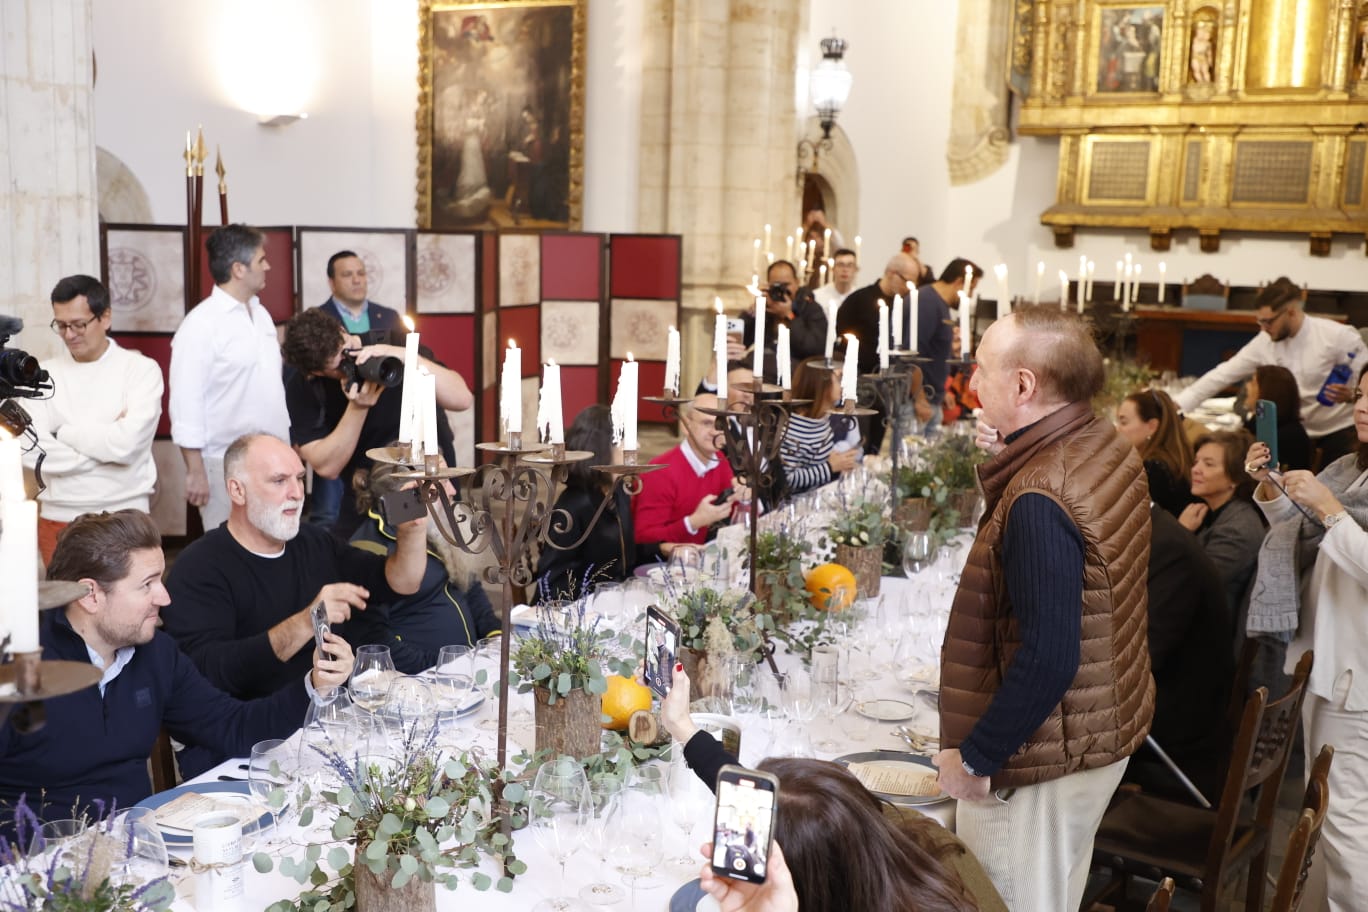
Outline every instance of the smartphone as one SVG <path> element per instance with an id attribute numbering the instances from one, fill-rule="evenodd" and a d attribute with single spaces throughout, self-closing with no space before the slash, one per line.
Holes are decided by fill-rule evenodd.
<path id="1" fill-rule="evenodd" d="M 713 503 L 716 505 L 723 505 L 735 492 L 735 488 L 729 486 L 713 498 Z"/>
<path id="2" fill-rule="evenodd" d="M 427 510 L 419 489 L 415 487 L 381 495 L 379 501 L 381 514 L 387 524 L 397 526 L 426 515 Z"/>
<path id="3" fill-rule="evenodd" d="M 325 636 L 331 631 L 325 603 L 321 600 L 311 608 L 311 614 L 316 646 L 319 652 L 327 658 L 332 659 L 332 655 L 328 650 L 325 643 Z"/>
<path id="4" fill-rule="evenodd" d="M 1272 401 L 1260 399 L 1256 404 L 1255 411 L 1257 440 L 1263 443 L 1269 448 L 1270 454 L 1268 465 L 1271 469 L 1276 469 L 1279 465 L 1278 440 L 1277 428 L 1278 424 L 1276 404 Z"/>
<path id="5" fill-rule="evenodd" d="M 766 878 L 766 865 L 771 844 L 779 784 L 773 775 L 729 764 L 722 767 L 716 785 L 716 806 L 713 836 L 712 870 L 718 875 L 754 883 L 764 883 Z"/>
<path id="6" fill-rule="evenodd" d="M 744 322 L 742 318 L 738 317 L 732 317 L 727 320 L 726 331 L 728 335 L 733 335 L 739 337 L 744 336 Z"/>
<path id="7" fill-rule="evenodd" d="M 680 624 L 655 606 L 648 606 L 646 616 L 646 626 L 644 668 L 643 677 L 647 685 L 658 697 L 665 698 L 669 692 L 678 648 L 681 638 Z"/>

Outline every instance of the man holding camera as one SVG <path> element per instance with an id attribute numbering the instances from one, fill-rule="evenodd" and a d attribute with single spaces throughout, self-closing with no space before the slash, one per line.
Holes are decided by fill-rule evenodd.
<path id="1" fill-rule="evenodd" d="M 790 349 L 791 363 L 795 365 L 806 358 L 824 353 L 827 327 L 826 313 L 814 299 L 810 290 L 799 285 L 794 265 L 784 260 L 777 260 L 769 266 L 767 273 L 765 339 L 755 340 L 754 313 L 748 309 L 742 318 L 744 322 L 743 340 L 748 347 L 763 344 L 766 351 L 765 366 L 765 379 L 771 382 L 775 380 L 776 361 L 774 356 L 778 327 L 781 323 L 788 326 L 790 333 Z"/>
<path id="2" fill-rule="evenodd" d="M 343 479 L 346 486 L 333 532 L 346 540 L 360 523 L 353 496 L 351 478 L 355 470 L 370 468 L 367 450 L 387 445 L 399 435 L 404 348 L 383 344 L 360 347 L 357 337 L 347 334 L 335 319 L 318 308 L 299 313 L 287 325 L 282 351 L 285 362 L 296 370 L 286 381 L 286 399 L 291 422 L 291 441 L 318 477 Z M 463 377 L 433 360 L 430 352 L 422 353 L 419 364 L 435 376 L 438 410 L 463 411 L 473 405 L 473 397 Z M 438 422 L 439 447 L 449 466 L 456 464 L 450 427 L 442 414 Z"/>

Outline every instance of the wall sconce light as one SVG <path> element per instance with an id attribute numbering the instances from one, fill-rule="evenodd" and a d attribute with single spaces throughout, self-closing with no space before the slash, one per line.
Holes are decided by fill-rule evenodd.
<path id="1" fill-rule="evenodd" d="M 832 149 L 831 131 L 849 96 L 854 79 L 843 59 L 848 43 L 834 34 L 821 41 L 822 59 L 811 73 L 809 85 L 811 98 L 823 131 L 821 139 L 814 142 L 804 137 L 798 144 L 797 184 L 802 188 L 807 172 L 817 168 L 820 151 Z"/>
<path id="2" fill-rule="evenodd" d="M 259 115 L 258 121 L 260 125 L 271 127 L 279 127 L 288 125 L 300 120 L 309 118 L 307 113 L 300 113 L 298 114 L 291 114 Z"/>

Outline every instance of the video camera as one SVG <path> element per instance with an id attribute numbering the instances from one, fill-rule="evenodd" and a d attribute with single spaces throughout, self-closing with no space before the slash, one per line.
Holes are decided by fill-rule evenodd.
<path id="1" fill-rule="evenodd" d="M 38 398 L 50 393 L 53 389 L 48 372 L 42 369 L 37 359 L 22 350 L 4 348 L 11 336 L 21 331 L 23 327 L 23 321 L 17 317 L 0 316 L 0 399 L 21 398 Z"/>
<path id="2" fill-rule="evenodd" d="M 354 351 L 343 351 L 339 368 L 343 373 L 346 386 L 358 386 L 367 381 L 376 383 L 386 388 L 393 388 L 400 385 L 403 378 L 404 364 L 400 358 L 389 356 L 371 358 L 364 362 L 358 363 Z"/>
<path id="3" fill-rule="evenodd" d="M 776 303 L 788 301 L 790 298 L 790 293 L 787 285 L 782 282 L 772 282 L 767 289 L 768 299 Z"/>

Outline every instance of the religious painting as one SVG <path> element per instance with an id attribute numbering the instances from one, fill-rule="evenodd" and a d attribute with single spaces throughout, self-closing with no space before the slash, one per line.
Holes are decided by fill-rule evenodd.
<path id="1" fill-rule="evenodd" d="M 586 0 L 420 0 L 417 221 L 420 227 L 442 230 L 511 228 L 576 229 L 581 222 Z"/>
<path id="2" fill-rule="evenodd" d="M 1099 7 L 1099 14 L 1096 91 L 1100 93 L 1150 93 L 1159 91 L 1164 10 L 1162 6 L 1127 7 Z"/>

